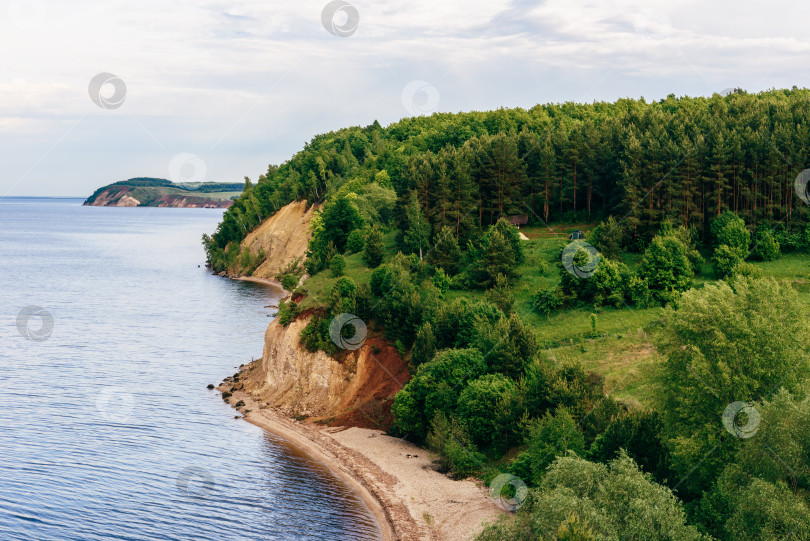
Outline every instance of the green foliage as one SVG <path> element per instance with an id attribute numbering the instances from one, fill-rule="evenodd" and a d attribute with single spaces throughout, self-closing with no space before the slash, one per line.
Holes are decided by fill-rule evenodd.
<path id="1" fill-rule="evenodd" d="M 400 434 L 407 434 L 419 441 L 423 441 L 428 431 L 428 424 L 438 411 L 449 415 L 454 413 L 459 391 L 470 381 L 475 379 L 484 373 L 485 366 L 482 354 L 477 349 L 452 349 L 443 351 L 431 361 L 420 366 L 413 377 L 396 396 L 392 408 L 395 421 L 394 428 Z"/>
<path id="2" fill-rule="evenodd" d="M 457 406 L 457 414 L 474 443 L 479 446 L 496 446 L 501 449 L 508 449 L 511 435 L 514 431 L 517 419 L 515 404 L 518 392 L 516 383 L 509 378 L 498 374 L 488 374 L 470 382 L 459 395 Z"/>
<path id="3" fill-rule="evenodd" d="M 712 261 L 716 278 L 724 278 L 730 275 L 736 267 L 742 263 L 744 254 L 739 250 L 724 244 L 719 246 L 715 249 Z"/>
<path id="4" fill-rule="evenodd" d="M 712 490 L 700 502 L 700 516 L 713 534 L 722 539 L 782 539 L 788 536 L 803 539 L 810 537 L 810 511 L 806 502 L 806 491 L 810 484 L 810 467 L 806 459 L 810 451 L 810 434 L 804 429 L 810 421 L 810 397 L 798 399 L 784 389 L 780 389 L 773 397 L 754 406 L 761 417 L 756 434 L 737 450 L 735 459 L 726 466 Z"/>
<path id="5" fill-rule="evenodd" d="M 431 280 L 433 285 L 442 297 L 446 294 L 450 287 L 451 280 L 442 268 L 438 268 L 433 276 Z"/>
<path id="6" fill-rule="evenodd" d="M 279 322 L 285 327 L 295 319 L 300 312 L 300 309 L 297 303 L 293 301 L 287 302 L 283 300 L 279 302 L 278 313 Z"/>
<path id="7" fill-rule="evenodd" d="M 437 412 L 430 424 L 430 430 L 426 439 L 426 446 L 440 457 L 439 466 L 441 471 L 448 472 L 456 479 L 466 478 L 479 472 L 486 460 L 484 456 L 476 450 L 463 426 L 458 423 L 454 417 L 448 418 L 443 412 Z"/>
<path id="8" fill-rule="evenodd" d="M 592 463 L 572 455 L 559 458 L 550 466 L 539 488 L 531 491 L 528 503 L 519 512 L 513 524 L 502 523 L 490 526 L 478 537 L 479 541 L 514 539 L 521 540 L 554 539 L 561 525 L 574 513 L 587 525 L 596 539 L 662 539 L 682 541 L 706 539 L 692 526 L 687 525 L 684 511 L 680 503 L 669 489 L 654 482 L 649 476 L 640 471 L 632 459 L 623 454 L 606 465 Z"/>
<path id="9" fill-rule="evenodd" d="M 759 230 L 755 236 L 754 241 L 753 255 L 757 259 L 763 261 L 774 261 L 780 256 L 780 248 L 779 244 L 775 239 L 772 232 L 767 229 L 763 230 Z"/>
<path id="10" fill-rule="evenodd" d="M 744 255 L 748 252 L 751 238 L 743 220 L 735 215 L 727 212 L 715 221 L 720 221 L 717 227 L 713 227 L 714 238 L 717 245 L 726 245 Z"/>
<path id="11" fill-rule="evenodd" d="M 607 220 L 602 222 L 592 230 L 588 237 L 590 242 L 604 257 L 612 259 L 619 256 L 622 240 L 624 236 L 624 230 L 622 224 L 616 221 L 613 216 L 609 216 Z"/>
<path id="12" fill-rule="evenodd" d="M 332 258 L 329 264 L 330 271 L 334 277 L 339 277 L 343 275 L 346 267 L 346 261 L 344 257 L 339 254 L 335 254 Z"/>
<path id="13" fill-rule="evenodd" d="M 419 259 L 422 260 L 425 252 L 429 246 L 430 226 L 418 199 L 416 192 L 412 191 L 404 209 L 405 221 L 403 225 L 403 243 L 406 250 L 410 253 L 414 253 L 419 255 Z"/>
<path id="14" fill-rule="evenodd" d="M 346 248 L 347 253 L 352 254 L 357 253 L 363 251 L 365 244 L 365 239 L 361 230 L 360 229 L 356 229 L 351 232 L 347 238 Z"/>
<path id="15" fill-rule="evenodd" d="M 287 291 L 293 291 L 298 285 L 300 278 L 293 274 L 284 274 L 281 279 L 281 284 L 283 288 Z"/>
<path id="16" fill-rule="evenodd" d="M 356 310 L 356 302 L 357 284 L 350 278 L 342 277 L 334 284 L 330 294 L 328 306 L 329 313 L 332 317 L 342 313 L 348 313 L 353 314 Z"/>
<path id="17" fill-rule="evenodd" d="M 514 277 L 514 272 L 517 265 L 523 262 L 525 258 L 517 229 L 505 220 L 501 219 L 495 225 L 490 227 L 481 240 L 480 249 L 474 262 L 471 266 L 476 281 L 480 287 L 489 287 L 495 284 L 498 275 L 502 275 L 508 278 Z"/>
<path id="18" fill-rule="evenodd" d="M 436 341 L 430 321 L 422 325 L 417 333 L 411 357 L 411 366 L 416 367 L 431 360 L 435 354 L 436 350 Z"/>
<path id="19" fill-rule="evenodd" d="M 315 352 L 322 350 L 330 354 L 336 352 L 337 348 L 329 334 L 329 325 L 331 321 L 331 317 L 324 317 L 321 315 L 315 315 L 310 320 L 306 327 L 301 332 L 300 339 L 308 351 Z"/>
<path id="20" fill-rule="evenodd" d="M 427 256 L 428 261 L 451 276 L 455 275 L 458 270 L 459 262 L 461 259 L 461 251 L 454 230 L 448 226 L 444 226 L 437 234 L 435 240 L 435 245 Z"/>
<path id="21" fill-rule="evenodd" d="M 627 411 L 614 418 L 607 427 L 605 431 L 597 436 L 588 451 L 588 458 L 598 462 L 606 463 L 618 457 L 622 449 L 646 472 L 654 475 L 657 479 L 662 480 L 665 474 L 666 460 L 666 450 L 660 438 L 664 433 L 664 427 L 658 414 L 650 409 L 641 411 Z"/>
<path id="22" fill-rule="evenodd" d="M 663 304 L 676 300 L 681 292 L 685 291 L 691 287 L 694 271 L 687 255 L 687 249 L 681 241 L 673 236 L 664 237 L 656 236 L 646 251 L 638 272 L 639 278 L 645 281 L 654 300 Z"/>
<path id="23" fill-rule="evenodd" d="M 557 457 L 566 455 L 569 450 L 580 456 L 584 456 L 585 446 L 584 437 L 579 427 L 568 411 L 561 407 L 552 414 L 547 412 L 541 419 L 532 419 L 528 424 L 526 442 L 527 449 L 518 456 L 511 466 L 511 471 L 526 482 L 530 482 L 535 485 L 539 485 L 544 477 L 546 469 Z"/>
<path id="24" fill-rule="evenodd" d="M 364 260 L 370 268 L 376 268 L 382 263 L 385 253 L 385 248 L 383 242 L 383 237 L 381 232 L 375 223 L 370 229 L 365 239 L 364 256 Z"/>
<path id="25" fill-rule="evenodd" d="M 550 288 L 542 288 L 535 292 L 531 300 L 532 310 L 541 315 L 547 316 L 563 307 L 565 300 L 564 292 L 558 287 L 552 287 Z"/>
<path id="26" fill-rule="evenodd" d="M 515 298 L 507 278 L 504 275 L 500 274 L 495 278 L 495 284 L 486 293 L 486 299 L 493 304 L 497 306 L 500 310 L 506 314 L 511 313 L 515 300 Z"/>
<path id="27" fill-rule="evenodd" d="M 324 244 L 328 242 L 333 242 L 338 252 L 341 253 L 345 250 L 349 234 L 354 230 L 363 225 L 363 219 L 360 214 L 355 205 L 350 202 L 347 198 L 340 198 L 325 207 L 322 215 L 323 227 L 318 240 Z"/>
<path id="28" fill-rule="evenodd" d="M 750 402 L 761 399 L 779 385 L 793 391 L 807 378 L 810 346 L 806 309 L 790 286 L 773 280 L 739 278 L 733 289 L 723 282 L 685 293 L 677 310 L 667 309 L 658 348 L 666 357 L 661 376 L 661 410 L 667 430 L 674 471 L 685 479 L 681 488 L 683 493 L 696 495 L 707 488 L 740 440 L 721 430 L 720 415 L 730 403 L 739 401 Z"/>

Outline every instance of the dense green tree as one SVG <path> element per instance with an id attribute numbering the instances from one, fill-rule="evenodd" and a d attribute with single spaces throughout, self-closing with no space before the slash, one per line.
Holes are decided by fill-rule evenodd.
<path id="1" fill-rule="evenodd" d="M 411 366 L 416 367 L 431 360 L 436 352 L 436 341 L 430 321 L 422 325 L 417 333 L 416 338 L 412 352 L 411 361 Z"/>
<path id="2" fill-rule="evenodd" d="M 358 253 L 364 249 L 365 245 L 365 239 L 361 230 L 357 229 L 351 232 L 347 238 L 346 250 L 350 254 Z"/>
<path id="3" fill-rule="evenodd" d="M 473 442 L 480 446 L 497 446 L 504 449 L 509 448 L 510 436 L 515 430 L 517 410 L 514 406 L 517 399 L 517 386 L 513 380 L 498 374 L 488 374 L 470 382 L 460 393 L 457 406 L 457 414 L 459 419 L 465 426 Z"/>
<path id="4" fill-rule="evenodd" d="M 731 403 L 759 401 L 779 385 L 793 391 L 807 378 L 810 343 L 806 310 L 791 286 L 771 280 L 741 278 L 735 281 L 734 290 L 724 282 L 687 292 L 681 297 L 678 310 L 668 309 L 658 347 L 666 358 L 661 376 L 661 412 L 667 431 L 673 469 L 682 481 L 680 489 L 683 494 L 694 496 L 707 488 L 741 440 L 725 430 L 721 422 L 721 415 Z"/>
<path id="5" fill-rule="evenodd" d="M 586 523 L 596 539 L 662 539 L 678 541 L 707 539 L 692 526 L 688 525 L 682 506 L 669 489 L 654 482 L 649 475 L 640 471 L 632 459 L 623 453 L 607 465 L 593 463 L 572 455 L 558 458 L 548 469 L 539 488 L 532 490 L 525 506 L 520 509 L 514 522 L 507 521 L 487 527 L 477 539 L 481 541 L 553 539 L 561 526 L 574 512 L 582 523 Z"/>
<path id="6" fill-rule="evenodd" d="M 602 222 L 596 227 L 592 231 L 588 237 L 591 244 L 606 258 L 616 258 L 619 254 L 624 233 L 622 225 L 612 216 L 609 216 L 607 220 Z"/>
<path id="7" fill-rule="evenodd" d="M 452 228 L 448 226 L 444 226 L 437 235 L 435 241 L 435 245 L 427 255 L 427 260 L 431 263 L 445 271 L 448 275 L 452 276 L 456 274 L 461 256 L 461 251 L 459 247 L 458 241 Z"/>
<path id="8" fill-rule="evenodd" d="M 429 244 L 430 226 L 419 203 L 416 193 L 412 191 L 404 210 L 405 217 L 405 221 L 403 225 L 403 241 L 406 248 L 410 253 L 416 253 L 422 261 L 424 253 L 429 249 Z"/>
<path id="9" fill-rule="evenodd" d="M 328 242 L 333 242 L 337 250 L 342 253 L 345 249 L 349 233 L 363 225 L 363 220 L 354 204 L 345 198 L 341 198 L 325 208 L 322 215 L 323 225 L 320 242 L 324 244 Z"/>
<path id="10" fill-rule="evenodd" d="M 565 456 L 568 451 L 572 451 L 582 457 L 585 451 L 584 437 L 580 428 L 565 408 L 559 408 L 553 413 L 546 413 L 543 417 L 531 420 L 528 424 L 526 442 L 527 449 L 518 456 L 510 468 L 513 473 L 527 482 L 537 485 L 541 483 L 547 468 L 558 456 Z"/>
<path id="11" fill-rule="evenodd" d="M 382 233 L 376 225 L 375 223 L 370 229 L 365 239 L 365 245 L 363 257 L 367 265 L 372 268 L 378 267 L 383 261 L 385 254 L 385 250 Z"/>
<path id="12" fill-rule="evenodd" d="M 679 293 L 687 290 L 692 284 L 694 271 L 687 255 L 687 249 L 681 241 L 672 236 L 664 237 L 656 236 L 646 251 L 637 275 L 645 282 L 655 300 L 664 304 L 677 298 Z"/>
<path id="13" fill-rule="evenodd" d="M 475 379 L 484 373 L 485 367 L 483 356 L 477 349 L 452 349 L 443 351 L 431 361 L 420 366 L 413 377 L 396 396 L 391 410 L 395 419 L 394 428 L 398 433 L 410 435 L 418 441 L 423 441 L 427 434 L 430 422 L 438 411 L 449 415 L 454 413 L 460 390 L 466 383 Z"/>

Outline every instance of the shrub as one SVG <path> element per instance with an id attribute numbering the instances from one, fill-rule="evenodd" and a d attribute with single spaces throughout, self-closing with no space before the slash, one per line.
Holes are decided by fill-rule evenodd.
<path id="1" fill-rule="evenodd" d="M 726 277 L 731 274 L 734 268 L 743 261 L 744 254 L 740 250 L 724 244 L 717 247 L 714 252 L 712 260 L 716 277 L 721 279 Z"/>
<path id="2" fill-rule="evenodd" d="M 513 380 L 498 374 L 489 374 L 470 382 L 459 395 L 457 407 L 457 413 L 459 420 L 463 423 L 473 442 L 480 446 L 488 446 L 495 445 L 508 448 L 510 434 L 514 434 L 516 421 L 515 416 L 517 410 L 515 402 L 517 395 L 517 387 Z"/>
<path id="3" fill-rule="evenodd" d="M 772 261 L 777 259 L 780 254 L 780 247 L 770 230 L 760 230 L 756 236 L 754 242 L 753 255 L 758 259 L 764 261 Z"/>
<path id="4" fill-rule="evenodd" d="M 745 255 L 748 251 L 751 239 L 750 233 L 747 229 L 743 220 L 732 214 L 733 217 L 729 218 L 724 221 L 724 225 L 717 230 L 715 236 L 717 246 L 726 245 L 736 249 Z M 722 216 L 728 216 L 728 212 Z"/>
<path id="5" fill-rule="evenodd" d="M 354 229 L 349 235 L 347 239 L 346 247 L 347 253 L 352 254 L 357 253 L 363 250 L 365 245 L 365 239 L 360 229 Z"/>
<path id="6" fill-rule="evenodd" d="M 510 313 L 515 302 L 515 298 L 508 281 L 504 275 L 500 274 L 496 278 L 495 285 L 486 292 L 486 299 L 500 309 L 506 314 Z"/>
<path id="7" fill-rule="evenodd" d="M 638 272 L 638 277 L 646 282 L 654 300 L 665 304 L 677 298 L 677 293 L 685 291 L 691 287 L 694 271 L 687 255 L 687 249 L 680 240 L 672 236 L 667 237 L 655 236 L 646 251 Z"/>
<path id="8" fill-rule="evenodd" d="M 343 275 L 346 267 L 346 263 L 345 259 L 342 255 L 338 254 L 331 259 L 329 266 L 331 272 L 334 277 L 339 277 Z"/>
<path id="9" fill-rule="evenodd" d="M 283 300 L 279 303 L 278 312 L 279 323 L 286 328 L 300 313 L 300 308 L 297 303 L 293 301 L 287 302 Z"/>
<path id="10" fill-rule="evenodd" d="M 511 466 L 512 472 L 519 477 L 536 485 L 540 483 L 548 466 L 559 456 L 564 456 L 567 451 L 572 451 L 580 456 L 584 455 L 584 437 L 577 424 L 565 408 L 558 408 L 554 414 L 547 413 L 540 419 L 532 419 L 528 425 L 528 435 L 526 439 L 527 450 L 521 453 Z"/>
<path id="11" fill-rule="evenodd" d="M 433 285 L 434 285 L 441 296 L 444 296 L 450 288 L 451 280 L 449 276 L 445 272 L 442 268 L 438 268 L 433 276 L 431 280 Z"/>
<path id="12" fill-rule="evenodd" d="M 649 308 L 654 302 L 652 294 L 645 279 L 636 276 L 632 276 L 629 281 L 628 286 L 628 293 L 633 304 L 640 308 Z"/>
<path id="13" fill-rule="evenodd" d="M 245 406 L 245 402 L 243 400 L 239 400 L 235 405 L 236 409 L 237 408 Z"/>
<path id="14" fill-rule="evenodd" d="M 300 280 L 298 277 L 293 274 L 284 274 L 281 279 L 281 284 L 283 288 L 288 291 L 293 291 L 297 286 Z"/>
<path id="15" fill-rule="evenodd" d="M 557 286 L 550 288 L 542 288 L 535 293 L 531 300 L 533 311 L 541 315 L 549 315 L 563 306 L 565 297 L 561 289 Z"/>
<path id="16" fill-rule="evenodd" d="M 369 231 L 365 239 L 364 255 L 363 258 L 367 265 L 371 268 L 376 268 L 382 263 L 385 254 L 385 250 L 382 233 L 376 225 L 375 223 Z"/>
<path id="17" fill-rule="evenodd" d="M 442 412 L 437 412 L 430 425 L 430 430 L 426 439 L 426 445 L 440 457 L 439 466 L 442 471 L 449 472 L 455 478 L 464 478 L 476 474 L 484 463 L 485 458 L 469 440 L 469 437 L 463 427 L 453 417 L 449 418 Z"/>

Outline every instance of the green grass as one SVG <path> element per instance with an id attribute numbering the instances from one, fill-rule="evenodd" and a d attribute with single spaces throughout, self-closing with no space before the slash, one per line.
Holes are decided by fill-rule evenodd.
<path id="1" fill-rule="evenodd" d="M 531 308 L 531 298 L 538 289 L 555 286 L 559 280 L 558 258 L 561 250 L 568 242 L 568 231 L 581 228 L 587 233 L 590 228 L 587 224 L 556 225 L 553 232 L 547 228 L 525 227 L 520 231 L 531 239 L 524 242 L 525 262 L 516 270 L 519 276 L 513 287 L 515 298 L 514 308 L 518 315 L 533 328 L 542 354 L 558 363 L 579 363 L 586 369 L 605 377 L 605 389 L 612 396 L 630 404 L 650 405 L 656 396 L 657 386 L 655 374 L 661 358 L 653 346 L 659 322 L 664 309 L 660 307 L 641 309 L 631 306 L 618 309 L 610 307 L 580 307 L 545 316 L 534 313 Z M 752 262 L 764 275 L 791 282 L 799 292 L 801 299 L 810 305 L 810 255 L 787 254 L 772 262 Z M 327 269 L 308 280 L 304 287 L 310 292 L 301 307 L 310 308 L 325 304 L 336 280 Z M 372 270 L 368 269 L 360 253 L 347 256 L 345 275 L 359 284 L 369 282 Z M 702 254 L 705 260 L 694 279 L 694 287 L 699 288 L 718 281 L 713 274 L 709 250 Z M 478 290 L 451 291 L 447 293 L 446 300 L 462 297 L 473 300 L 485 298 L 485 292 Z M 625 253 L 618 258 L 632 270 L 637 270 L 644 254 Z M 390 233 L 383 237 L 389 257 L 396 253 L 394 234 Z M 590 313 L 597 313 L 597 338 L 591 338 Z"/>

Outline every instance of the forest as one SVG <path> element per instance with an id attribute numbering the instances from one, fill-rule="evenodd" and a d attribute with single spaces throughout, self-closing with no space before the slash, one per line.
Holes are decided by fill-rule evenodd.
<path id="1" fill-rule="evenodd" d="M 279 322 L 286 326 L 304 310 L 314 315 L 300 337 L 305 347 L 341 358 L 352 353 L 342 346 L 357 330 L 342 324 L 336 340 L 334 322 L 351 313 L 393 344 L 410 363 L 411 378 L 391 401 L 388 431 L 435 451 L 441 471 L 458 478 L 479 477 L 511 514 L 486 528 L 478 539 L 810 539 L 810 394 L 810 332 L 808 328 L 810 240 L 806 194 L 795 186 L 807 163 L 809 90 L 794 89 L 749 94 L 739 90 L 727 96 L 554 105 L 406 119 L 385 128 L 377 124 L 320 135 L 285 164 L 270 167 L 225 213 L 215 234 L 203 238 L 211 268 L 249 274 L 260 262 L 239 247 L 244 236 L 285 204 L 299 199 L 323 205 L 314 220 L 307 258 L 278 275 L 293 297 L 279 306 Z M 568 239 L 570 230 L 584 230 L 586 239 Z M 311 278 L 296 287 L 304 272 Z"/>

